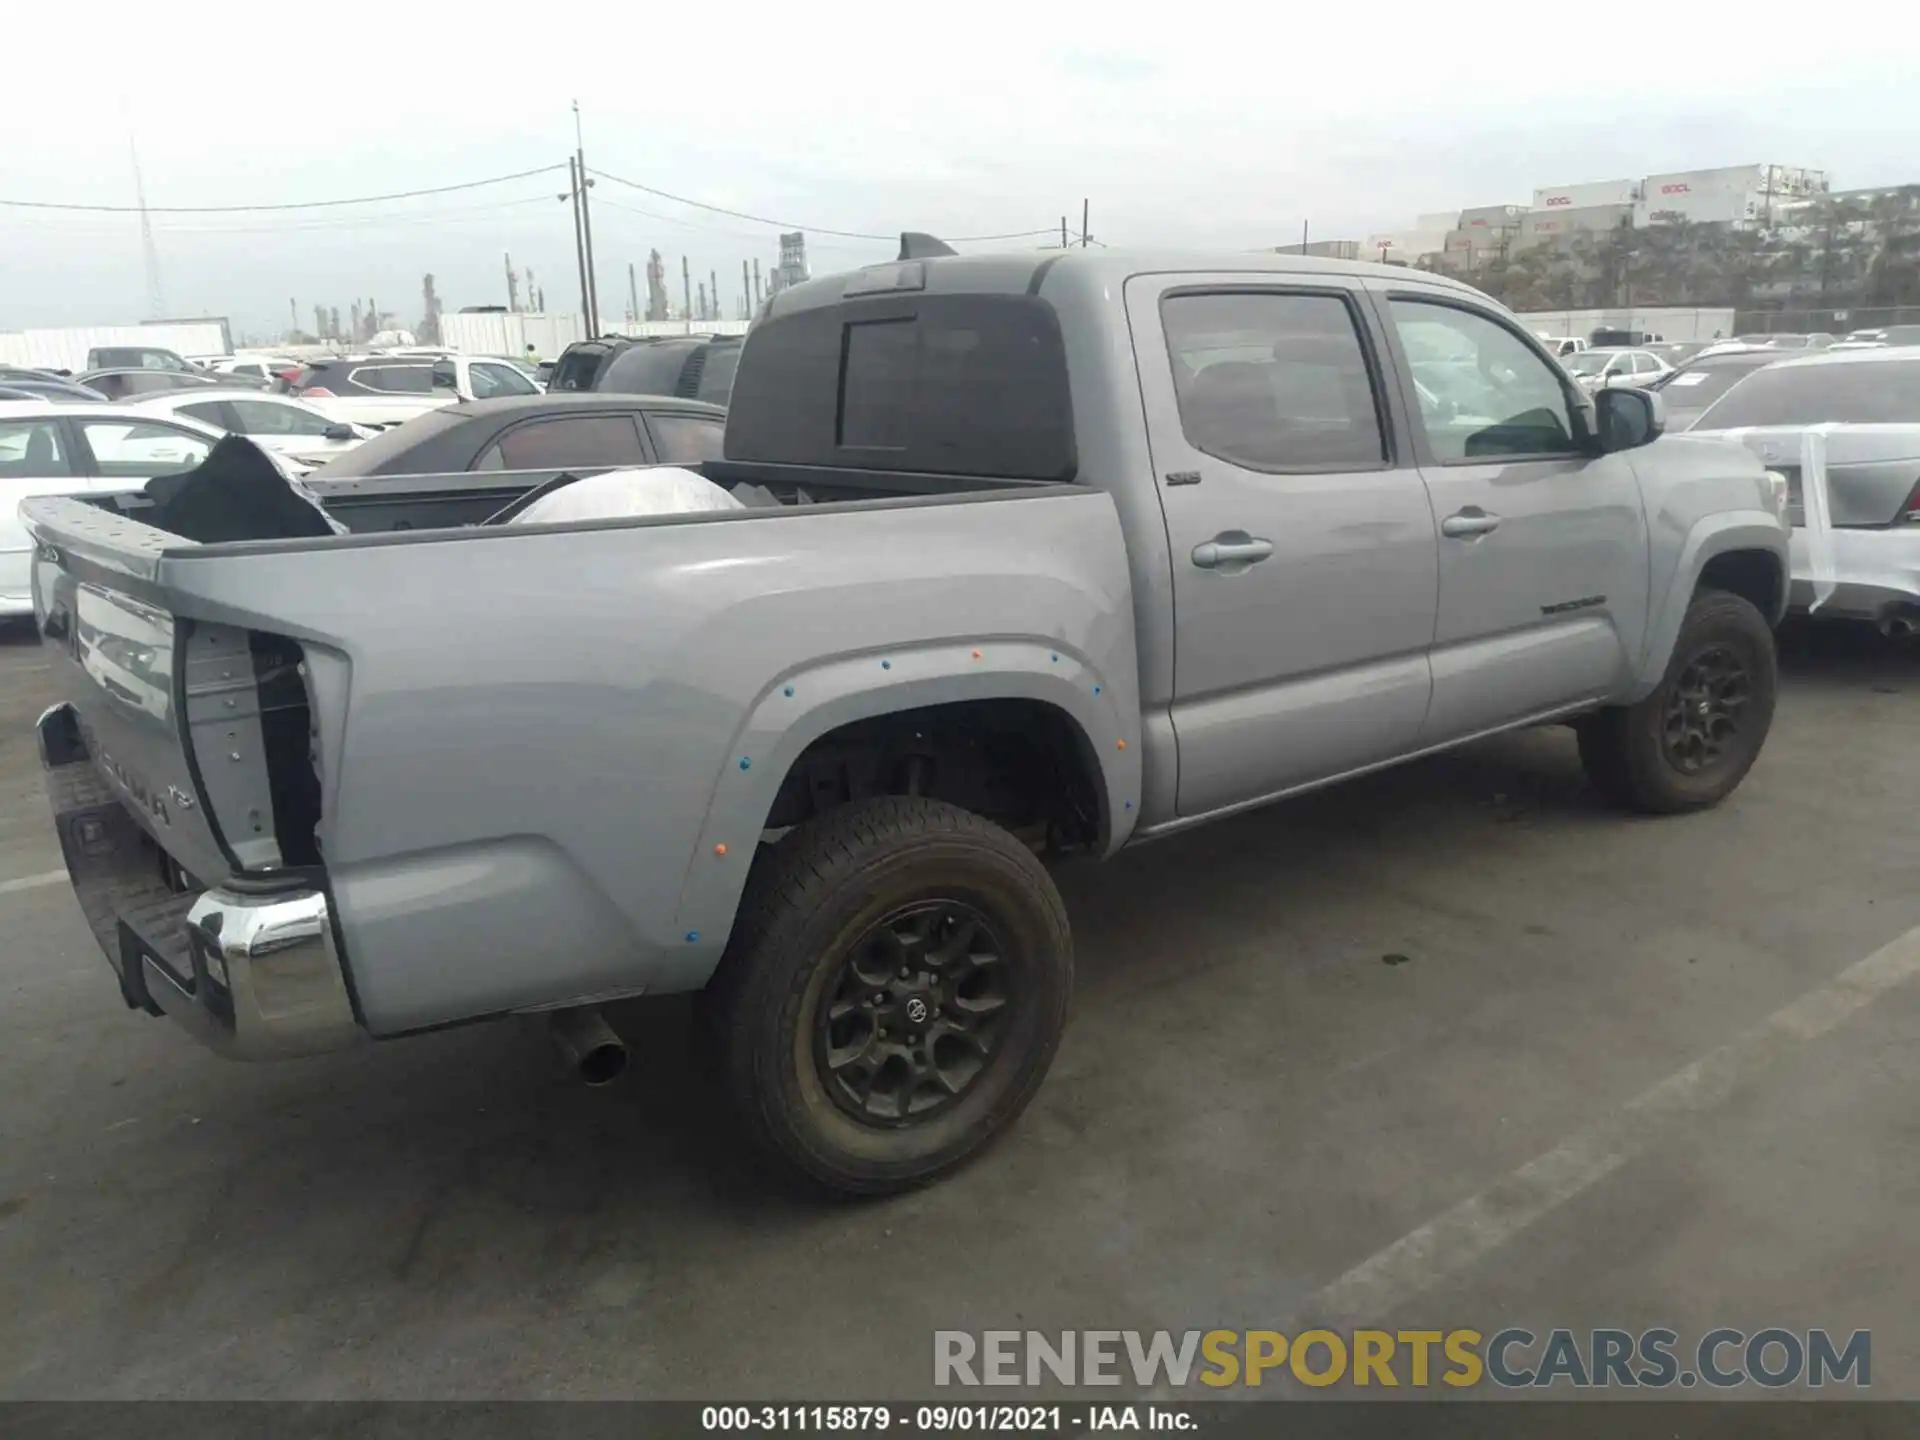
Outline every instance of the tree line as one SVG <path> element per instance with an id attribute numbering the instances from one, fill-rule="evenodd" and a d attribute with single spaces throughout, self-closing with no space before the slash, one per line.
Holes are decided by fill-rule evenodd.
<path id="1" fill-rule="evenodd" d="M 1579 231 L 1522 245 L 1512 241 L 1463 265 L 1448 255 L 1426 257 L 1420 265 L 1458 275 L 1518 311 L 1591 308 L 1673 306 L 1728 307 L 1750 312 L 1777 310 L 1830 311 L 1878 310 L 1920 306 L 1920 184 L 1872 195 L 1824 200 L 1799 208 L 1787 221 L 1753 226 L 1693 222 L 1674 212 L 1655 212 L 1646 226 Z"/>

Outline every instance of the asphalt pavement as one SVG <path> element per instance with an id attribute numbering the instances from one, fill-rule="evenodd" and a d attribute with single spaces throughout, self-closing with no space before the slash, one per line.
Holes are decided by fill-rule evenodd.
<path id="1" fill-rule="evenodd" d="M 746 1157 L 694 1054 L 683 1002 L 648 1002 L 621 1013 L 637 1062 L 621 1085 L 589 1092 L 565 1080 L 535 1026 L 488 1024 L 315 1060 L 243 1067 L 201 1052 L 168 1023 L 126 1011 L 58 870 L 30 733 L 52 677 L 28 636 L 0 643 L 0 1397 L 913 1397 L 929 1391 L 935 1330 L 1286 1328 L 1317 1317 L 1398 1328 L 1871 1329 L 1874 1394 L 1920 1397 L 1915 1089 L 1920 1062 L 1920 781 L 1920 657 L 1869 634 L 1821 628 L 1788 634 L 1779 718 L 1750 780 L 1715 812 L 1656 821 L 1610 813 L 1584 783 L 1566 730 L 1509 736 L 1064 873 L 1080 969 L 1074 1021 L 1047 1087 L 1008 1139 L 947 1183 L 880 1203 L 796 1196 Z"/>

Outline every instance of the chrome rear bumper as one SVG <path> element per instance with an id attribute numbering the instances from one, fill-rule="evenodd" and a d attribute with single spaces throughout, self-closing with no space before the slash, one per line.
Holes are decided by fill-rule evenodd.
<path id="1" fill-rule="evenodd" d="M 207 1046 L 236 1059 L 260 1061 L 343 1049 L 368 1038 L 354 1015 L 325 894 L 309 887 L 252 893 L 221 887 L 187 892 L 170 883 L 160 849 L 85 758 L 70 707 L 56 706 L 39 717 L 39 737 L 49 796 L 69 875 L 85 917 L 114 970 L 127 1005 L 177 1020 Z"/>

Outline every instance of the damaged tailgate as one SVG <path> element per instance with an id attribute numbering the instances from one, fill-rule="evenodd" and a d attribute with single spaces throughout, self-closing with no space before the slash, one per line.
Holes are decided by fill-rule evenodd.
<path id="1" fill-rule="evenodd" d="M 21 511 L 31 537 L 35 612 L 62 699 L 39 720 L 40 747 L 59 840 L 78 899 L 130 1005 L 185 1020 L 215 1046 L 244 1056 L 331 1047 L 353 1019 L 334 945 L 314 838 L 319 789 L 310 754 L 310 721 L 298 645 L 273 635 L 181 617 L 160 577 L 162 552 L 193 545 L 106 508 L 60 497 L 26 502 Z"/>

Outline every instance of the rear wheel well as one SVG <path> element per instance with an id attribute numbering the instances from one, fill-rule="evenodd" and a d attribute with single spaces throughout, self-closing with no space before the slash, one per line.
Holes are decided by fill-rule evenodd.
<path id="1" fill-rule="evenodd" d="M 1108 826 L 1104 788 L 1092 748 L 1080 726 L 1065 711 L 1043 701 L 1007 698 L 923 707 L 851 722 L 826 733 L 808 745 L 784 777 L 765 826 L 782 830 L 852 802 L 886 795 L 919 796 L 946 801 L 998 823 L 1037 848 L 1067 850 L 1100 845 Z"/>
<path id="2" fill-rule="evenodd" d="M 1711 589 L 1739 595 L 1754 605 L 1771 625 L 1777 617 L 1783 579 L 1780 564 L 1776 556 L 1764 550 L 1735 550 L 1712 556 L 1702 571 L 1696 590 Z"/>

